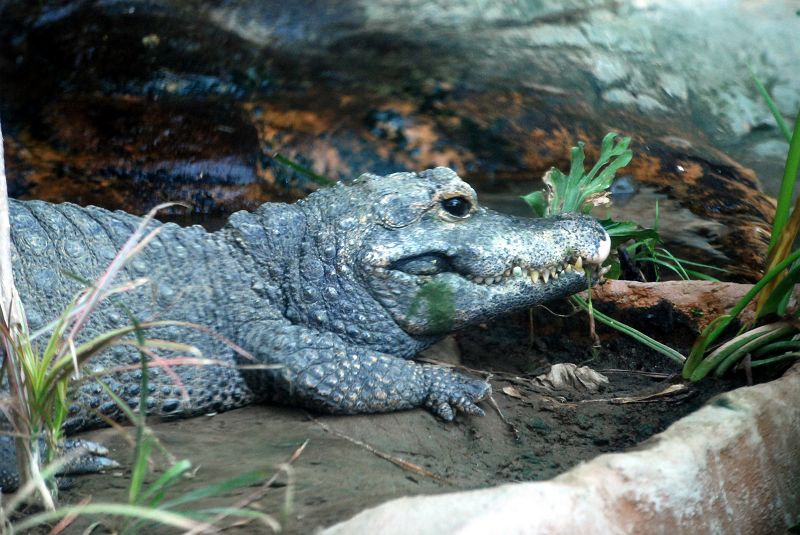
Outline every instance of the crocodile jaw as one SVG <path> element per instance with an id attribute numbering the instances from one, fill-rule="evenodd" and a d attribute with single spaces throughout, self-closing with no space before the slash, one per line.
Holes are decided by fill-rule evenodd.
<path id="1" fill-rule="evenodd" d="M 585 216 L 566 216 L 549 220 L 521 220 L 497 214 L 488 214 L 492 221 L 522 226 L 514 232 L 505 227 L 501 238 L 493 237 L 483 240 L 468 231 L 455 243 L 444 244 L 420 239 L 410 240 L 406 256 L 401 253 L 402 247 L 385 249 L 374 256 L 384 259 L 377 265 L 367 265 L 366 270 L 373 294 L 391 314 L 403 330 L 414 335 L 442 334 L 490 319 L 501 314 L 523 309 L 584 290 L 601 276 L 601 264 L 609 256 L 611 239 L 597 222 Z"/>

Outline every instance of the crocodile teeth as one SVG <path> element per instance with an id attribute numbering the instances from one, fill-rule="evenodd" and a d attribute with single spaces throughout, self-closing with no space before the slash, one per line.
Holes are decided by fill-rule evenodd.
<path id="1" fill-rule="evenodd" d="M 517 265 L 515 265 L 496 275 L 492 275 L 483 277 L 474 275 L 466 275 L 466 279 L 476 284 L 487 285 L 493 285 L 501 283 L 512 277 L 520 279 L 526 276 L 535 284 L 541 280 L 545 283 L 548 283 L 550 279 L 557 279 L 566 272 L 567 273 L 575 272 L 581 274 L 588 272 L 593 275 L 597 274 L 601 276 L 607 272 L 609 268 L 603 268 L 590 264 L 585 267 L 583 258 L 579 256 L 574 263 L 567 262 L 538 270 Z"/>

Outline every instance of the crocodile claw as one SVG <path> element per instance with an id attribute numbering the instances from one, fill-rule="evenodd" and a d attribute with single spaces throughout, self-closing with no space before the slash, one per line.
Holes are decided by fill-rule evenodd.
<path id="1" fill-rule="evenodd" d="M 452 421 L 457 411 L 472 415 L 485 416 L 484 411 L 475 404 L 491 394 L 491 386 L 485 381 L 470 378 L 445 369 L 437 368 L 428 368 L 428 374 L 431 381 L 428 395 L 424 405 L 436 415 L 446 421 Z"/>
<path id="2" fill-rule="evenodd" d="M 60 476 L 68 476 L 95 473 L 121 466 L 117 462 L 109 458 L 107 448 L 96 442 L 80 439 L 66 439 L 60 447 L 60 452 L 71 457 L 58 472 L 58 484 L 60 488 L 69 488 L 72 484 L 72 480 Z M 13 437 L 2 435 L 0 439 L 0 488 L 4 492 L 14 491 L 19 485 L 19 476 L 17 470 L 15 458 L 15 447 Z"/>
<path id="3" fill-rule="evenodd" d="M 60 447 L 60 452 L 73 457 L 58 471 L 57 485 L 60 490 L 66 490 L 75 486 L 75 480 L 71 477 L 63 477 L 97 473 L 105 470 L 120 467 L 119 463 L 107 456 L 109 452 L 107 448 L 96 442 L 80 439 L 66 439 Z"/>
<path id="4" fill-rule="evenodd" d="M 77 475 L 95 473 L 105 470 L 119 467 L 120 464 L 107 456 L 109 452 L 107 448 L 100 444 L 95 442 L 81 439 L 66 439 L 61 447 L 61 451 L 68 454 L 77 453 L 77 455 L 67 462 L 60 472 L 60 475 Z"/>

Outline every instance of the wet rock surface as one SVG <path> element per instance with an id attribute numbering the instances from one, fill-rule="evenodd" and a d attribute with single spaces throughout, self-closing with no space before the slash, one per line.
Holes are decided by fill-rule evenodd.
<path id="1" fill-rule="evenodd" d="M 12 196 L 60 202 L 68 201 L 83 205 L 91 204 L 140 213 L 159 203 L 170 201 L 188 203 L 196 214 L 227 213 L 240 209 L 253 209 L 269 199 L 280 197 L 259 184 L 257 162 L 259 152 L 254 128 L 237 107 L 225 103 L 173 102 L 149 102 L 139 98 L 80 97 L 61 99 L 46 106 L 37 123 L 7 137 L 6 155 L 9 168 L 14 169 L 10 184 Z"/>

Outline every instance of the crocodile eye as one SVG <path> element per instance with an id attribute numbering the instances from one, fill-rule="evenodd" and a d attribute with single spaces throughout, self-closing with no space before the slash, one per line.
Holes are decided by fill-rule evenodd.
<path id="1" fill-rule="evenodd" d="M 457 217 L 464 217 L 469 214 L 471 207 L 470 201 L 463 197 L 453 197 L 442 201 L 441 204 L 443 209 L 450 214 Z"/>

